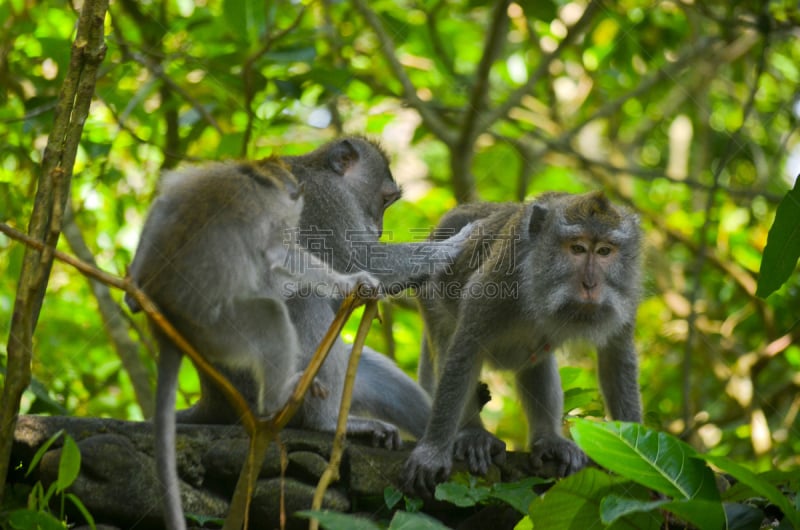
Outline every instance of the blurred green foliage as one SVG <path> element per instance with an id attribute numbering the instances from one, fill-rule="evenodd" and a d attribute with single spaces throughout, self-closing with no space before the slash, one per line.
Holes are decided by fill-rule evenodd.
<path id="1" fill-rule="evenodd" d="M 393 241 L 418 239 L 468 191 L 486 201 L 520 200 L 547 190 L 579 191 L 600 188 L 639 211 L 647 234 L 646 288 L 637 331 L 647 424 L 684 437 L 700 450 L 726 455 L 755 470 L 800 468 L 800 376 L 800 285 L 796 264 L 786 284 L 766 300 L 755 297 L 757 273 L 776 207 L 800 171 L 800 40 L 800 14 L 795 2 L 650 2 L 631 0 L 603 4 L 582 21 L 582 36 L 569 39 L 569 29 L 585 12 L 586 2 L 550 1 L 509 3 L 504 12 L 488 1 L 415 0 L 367 2 L 220 0 L 122 0 L 113 3 L 106 21 L 108 50 L 80 147 L 71 190 L 75 220 L 100 267 L 124 276 L 160 171 L 184 162 L 305 152 L 340 133 L 364 133 L 383 140 L 407 197 L 387 212 L 384 239 Z M 0 221 L 25 229 L 59 88 L 64 79 L 77 15 L 69 1 L 9 0 L 0 9 Z M 35 337 L 34 380 L 21 411 L 141 419 L 130 377 L 117 356 L 86 280 L 68 267 L 55 264 Z M 391 305 L 390 333 L 376 322 L 368 342 L 381 351 L 393 350 L 400 365 L 414 372 L 422 329 L 410 298 Z M 580 346 L 564 353 L 564 380 L 571 414 L 602 415 L 590 350 Z M 508 375 L 486 373 L 494 398 L 483 411 L 488 426 L 516 448 L 524 447 L 526 429 Z M 23 248 L 0 235 L 0 333 L 7 338 Z M 192 401 L 198 390 L 196 375 L 188 365 L 181 376 L 181 405 Z M 133 339 L 144 344 L 144 322 L 137 316 L 134 327 L 117 319 Z M 139 357 L 153 377 L 152 352 L 143 346 Z M 500 28 L 496 46 L 485 45 L 493 26 Z M 5 366 L 5 342 L 0 343 L 0 368 Z"/>

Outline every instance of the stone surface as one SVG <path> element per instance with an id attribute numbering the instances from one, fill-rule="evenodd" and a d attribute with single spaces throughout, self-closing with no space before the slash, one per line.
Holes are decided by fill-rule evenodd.
<path id="1" fill-rule="evenodd" d="M 83 502 L 100 528 L 163 529 L 161 502 L 155 470 L 152 425 L 148 423 L 91 418 L 21 416 L 18 421 L 12 454 L 12 468 L 26 470 L 36 450 L 62 428 L 77 442 L 82 458 L 80 474 L 69 490 Z M 251 508 L 250 529 L 279 529 L 282 513 L 288 528 L 308 528 L 308 521 L 292 516 L 295 512 L 310 508 L 318 480 L 327 465 L 332 445 L 332 434 L 286 429 L 279 436 L 280 443 L 270 445 L 255 488 Z M 176 439 L 178 470 L 185 513 L 220 518 L 224 517 L 249 445 L 247 436 L 241 426 L 179 425 Z M 382 499 L 386 486 L 399 487 L 399 476 L 412 443 L 401 451 L 388 451 L 349 441 L 343 455 L 339 480 L 330 485 L 324 498 L 323 509 L 345 512 L 357 507 L 359 511 L 388 514 Z M 41 480 L 46 488 L 57 478 L 63 438 L 59 438 L 44 455 L 36 472 L 26 479 L 19 471 L 8 475 L 12 485 Z M 489 480 L 518 480 L 525 476 L 528 455 L 509 453 L 506 462 L 490 471 Z M 443 517 L 448 523 L 473 520 L 481 525 L 487 520 L 513 520 L 516 514 L 506 511 L 480 515 L 483 510 L 473 509 L 467 514 L 456 511 Z M 285 476 L 281 477 L 281 450 L 286 452 L 288 463 Z M 433 503 L 433 510 L 449 510 L 453 506 Z M 80 521 L 76 514 L 70 511 L 70 521 Z"/>

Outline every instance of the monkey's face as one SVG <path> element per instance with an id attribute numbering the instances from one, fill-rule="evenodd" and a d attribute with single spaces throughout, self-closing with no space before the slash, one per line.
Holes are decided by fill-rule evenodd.
<path id="1" fill-rule="evenodd" d="M 571 331 L 592 334 L 601 329 L 611 329 L 633 319 L 638 296 L 639 283 L 638 252 L 639 236 L 634 217 L 630 223 L 622 222 L 610 230 L 598 229 L 599 225 L 590 223 L 568 224 L 562 218 L 541 233 L 533 237 L 535 275 L 539 299 L 544 295 L 547 316 L 564 325 L 579 325 Z"/>

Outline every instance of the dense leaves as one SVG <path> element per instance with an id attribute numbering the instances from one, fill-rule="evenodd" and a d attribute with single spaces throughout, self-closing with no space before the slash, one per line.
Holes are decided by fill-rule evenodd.
<path id="1" fill-rule="evenodd" d="M 800 360 L 800 278 L 797 263 L 800 84 L 800 14 L 794 2 L 568 2 L 458 2 L 435 0 L 317 2 L 230 0 L 125 2 L 113 2 L 106 23 L 108 50 L 80 147 L 70 196 L 76 227 L 91 255 L 102 268 L 124 275 L 160 171 L 191 161 L 301 153 L 342 132 L 368 134 L 383 140 L 406 197 L 386 212 L 384 240 L 420 239 L 445 211 L 464 199 L 520 200 L 548 190 L 577 191 L 599 188 L 639 212 L 646 234 L 646 295 L 640 307 L 636 339 L 641 355 L 641 379 L 648 427 L 682 436 L 694 450 L 725 456 L 753 472 L 799 468 L 800 434 L 797 430 Z M 133 389 L 152 386 L 154 369 L 143 321 L 104 316 L 84 278 L 56 263 L 34 339 L 33 383 L 21 411 L 140 418 L 145 415 Z M 0 220 L 23 229 L 28 225 L 43 147 L 53 122 L 56 98 L 65 76 L 77 14 L 71 2 L 11 0 L 0 5 Z M 369 342 L 413 372 L 422 334 L 413 302 L 387 305 L 382 326 L 376 323 Z M 563 359 L 573 366 L 562 370 L 569 415 L 603 416 L 591 350 L 576 344 Z M 494 398 L 483 411 L 485 423 L 513 448 L 524 448 L 526 429 L 507 375 L 485 374 Z M 7 336 L 22 254 L 21 246 L 0 235 L 0 333 Z M 602 512 L 619 524 L 641 512 L 611 496 Z M 564 486 L 584 497 L 587 490 L 616 493 L 615 484 L 589 477 Z M 197 397 L 197 378 L 187 365 L 181 377 L 182 404 Z M 61 237 L 60 247 L 73 253 L 81 241 Z M 125 357 L 124 337 L 141 347 Z M 5 342 L 0 340 L 0 367 L 5 366 Z"/>

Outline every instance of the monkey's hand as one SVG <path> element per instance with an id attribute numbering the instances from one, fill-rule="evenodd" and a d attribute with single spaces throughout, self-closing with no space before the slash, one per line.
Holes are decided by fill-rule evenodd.
<path id="1" fill-rule="evenodd" d="M 410 455 L 405 465 L 402 477 L 402 487 L 407 493 L 421 496 L 425 498 L 432 498 L 438 483 L 442 482 L 448 478 L 452 469 L 453 449 L 449 446 L 442 448 L 426 442 L 422 439 L 417 445 Z"/>
<path id="2" fill-rule="evenodd" d="M 578 471 L 587 465 L 589 460 L 585 453 L 572 441 L 557 434 L 552 434 L 547 436 L 538 438 L 534 441 L 531 448 L 530 461 L 533 472 L 540 475 L 562 477 L 567 476 Z"/>
<path id="3" fill-rule="evenodd" d="M 354 287 L 361 299 L 376 299 L 380 297 L 382 293 L 381 292 L 380 281 L 370 273 L 363 271 L 353 274 L 356 281 Z"/>
<path id="4" fill-rule="evenodd" d="M 493 461 L 501 465 L 505 461 L 506 453 L 506 444 L 483 428 L 473 427 L 462 429 L 458 434 L 455 441 L 454 450 L 455 459 L 467 461 L 471 473 L 475 474 L 486 475 Z"/>

